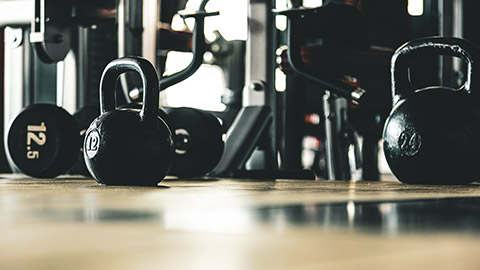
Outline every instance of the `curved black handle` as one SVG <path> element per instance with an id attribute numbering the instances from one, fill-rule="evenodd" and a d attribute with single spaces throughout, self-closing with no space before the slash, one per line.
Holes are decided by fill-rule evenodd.
<path id="1" fill-rule="evenodd" d="M 161 91 L 177 83 L 186 79 L 192 75 L 196 72 L 203 62 L 203 56 L 206 50 L 205 34 L 204 33 L 205 17 L 219 15 L 219 12 L 206 12 L 203 10 L 198 11 L 198 12 L 190 14 L 179 14 L 183 19 L 193 17 L 196 21 L 196 23 L 193 31 L 192 42 L 192 51 L 193 55 L 192 60 L 188 66 L 184 69 L 174 74 L 165 77 L 161 79 L 159 83 Z"/>
<path id="2" fill-rule="evenodd" d="M 155 123 L 157 117 L 159 98 L 159 93 L 158 76 L 155 68 L 148 60 L 138 57 L 124 57 L 112 61 L 107 65 L 102 74 L 100 82 L 100 109 L 102 114 L 116 109 L 115 94 L 115 88 L 118 77 L 122 74 L 128 71 L 135 71 L 141 78 L 144 91 L 143 92 L 143 103 L 140 115 L 142 121 Z"/>
<path id="3" fill-rule="evenodd" d="M 461 87 L 469 93 L 471 93 L 471 89 L 480 86 L 480 74 L 476 74 L 480 72 L 480 48 L 474 44 L 464 39 L 448 37 L 428 37 L 410 41 L 398 48 L 392 57 L 391 64 L 392 95 L 394 105 L 400 100 L 415 92 L 408 78 L 408 67 L 412 60 L 422 55 L 442 55 L 453 56 L 461 58 L 467 63 L 467 78 L 465 84 Z"/>
<path id="4" fill-rule="evenodd" d="M 287 36 L 287 55 L 290 66 L 295 73 L 313 83 L 321 87 L 347 99 L 360 103 L 365 97 L 366 91 L 359 87 L 348 84 L 338 79 L 326 77 L 322 77 L 310 74 L 301 57 L 301 43 L 302 37 L 299 36 L 302 31 L 302 26 L 300 22 L 303 15 L 311 13 L 314 14 L 322 7 L 318 8 L 295 8 L 287 10 L 274 10 L 273 12 L 278 15 L 284 15 L 288 17 Z"/>

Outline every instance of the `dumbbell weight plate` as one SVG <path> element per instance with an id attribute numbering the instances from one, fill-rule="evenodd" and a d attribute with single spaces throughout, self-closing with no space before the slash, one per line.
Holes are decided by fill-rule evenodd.
<path id="1" fill-rule="evenodd" d="M 7 137 L 6 146 L 9 156 L 16 166 L 24 173 L 32 177 L 45 178 L 55 177 L 67 171 L 76 160 L 80 143 L 78 139 L 78 127 L 73 117 L 63 109 L 55 105 L 49 104 L 35 104 L 27 107 L 15 118 L 10 126 Z"/>
<path id="2" fill-rule="evenodd" d="M 35 49 L 40 60 L 46 63 L 55 63 L 63 60 L 71 49 L 71 21 L 73 6 L 73 0 L 35 0 L 35 17 L 30 37 L 30 41 Z"/>
<path id="3" fill-rule="evenodd" d="M 224 147 L 222 127 L 217 118 L 211 114 L 203 111 L 191 108 L 175 108 L 167 111 L 172 123 L 172 131 L 176 146 L 176 152 L 172 167 L 169 174 L 180 177 L 188 177 L 203 176 L 212 170 L 218 163 L 223 153 Z M 188 143 L 184 144 L 185 140 Z"/>
<path id="4" fill-rule="evenodd" d="M 79 174 L 87 177 L 91 176 L 85 164 L 83 156 L 83 143 L 85 136 L 87 130 L 93 120 L 100 115 L 100 108 L 97 106 L 85 106 L 73 114 L 73 116 L 77 123 L 79 127 L 79 131 L 81 146 L 81 150 L 78 155 L 76 161 L 68 173 L 71 174 Z"/>

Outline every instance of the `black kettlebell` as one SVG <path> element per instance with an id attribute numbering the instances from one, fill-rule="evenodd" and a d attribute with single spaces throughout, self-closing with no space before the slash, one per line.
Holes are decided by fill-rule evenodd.
<path id="1" fill-rule="evenodd" d="M 175 152 L 172 166 L 169 172 L 169 175 L 185 178 L 204 176 L 214 168 L 219 161 L 223 153 L 224 148 L 222 124 L 212 113 L 192 108 L 184 108 L 171 108 L 165 111 L 161 108 L 157 108 L 157 113 L 167 124 L 171 130 L 175 147 Z M 200 10 L 191 14 L 181 14 L 180 16 L 184 18 L 193 17 L 196 21 L 196 25 L 193 31 L 192 46 L 193 57 L 189 65 L 184 69 L 178 72 L 164 77 L 158 82 L 161 91 L 173 85 L 186 79 L 196 72 L 202 63 L 204 53 L 206 49 L 204 30 L 204 21 L 206 17 L 219 15 L 218 11 L 209 13 L 204 11 L 204 4 L 202 4 Z M 126 108 L 139 108 L 144 105 L 141 102 L 137 103 L 133 103 L 122 105 Z"/>
<path id="2" fill-rule="evenodd" d="M 409 42 L 399 48 L 392 57 L 391 67 L 392 89 L 394 107 L 386 122 L 384 129 L 384 150 L 386 159 L 394 175 L 401 181 L 405 183 L 432 184 L 466 184 L 480 179 L 480 110 L 478 106 L 480 90 L 480 73 L 480 49 L 472 43 L 462 39 L 433 37 L 420 39 Z M 459 89 L 436 86 L 415 90 L 408 79 L 408 70 L 410 62 L 421 55 L 446 55 L 459 57 L 467 63 L 467 78 L 465 84 Z"/>
<path id="3" fill-rule="evenodd" d="M 101 115 L 90 124 L 84 143 L 84 159 L 89 171 L 99 183 L 107 185 L 124 185 L 151 186 L 155 185 L 165 177 L 171 166 L 174 150 L 174 146 L 171 132 L 164 120 L 158 116 L 159 93 L 158 77 L 155 69 L 152 64 L 145 59 L 136 57 L 127 57 L 114 60 L 108 64 L 102 75 L 100 83 L 100 103 Z M 139 74 L 143 85 L 143 105 L 141 110 L 130 108 L 117 109 L 115 99 L 115 86 L 118 78 L 123 72 L 134 71 Z"/>

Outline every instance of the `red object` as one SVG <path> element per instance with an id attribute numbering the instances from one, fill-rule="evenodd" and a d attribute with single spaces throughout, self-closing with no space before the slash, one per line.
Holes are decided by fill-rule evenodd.
<path id="1" fill-rule="evenodd" d="M 162 24 L 162 27 L 160 27 L 160 32 L 159 36 L 160 36 L 163 42 L 159 42 L 160 46 L 159 50 L 175 51 L 186 52 L 190 52 L 192 48 L 192 33 L 187 31 L 176 31 L 172 30 L 168 24 Z"/>
<path id="2" fill-rule="evenodd" d="M 371 47 L 367 49 L 355 49 L 317 45 L 315 46 L 303 46 L 301 49 L 301 53 L 303 61 L 310 70 L 315 73 L 322 72 L 331 72 L 345 74 L 354 74 L 358 72 L 382 72 L 390 69 L 390 61 L 393 54 L 393 50 L 389 48 L 375 47 Z M 281 59 L 280 68 L 286 73 L 291 73 L 292 71 L 288 61 L 286 49 L 285 47 L 281 54 Z"/>
<path id="3" fill-rule="evenodd" d="M 318 114 L 314 113 L 313 114 L 309 114 L 305 115 L 305 122 L 309 124 L 316 125 L 320 124 L 320 116 Z"/>

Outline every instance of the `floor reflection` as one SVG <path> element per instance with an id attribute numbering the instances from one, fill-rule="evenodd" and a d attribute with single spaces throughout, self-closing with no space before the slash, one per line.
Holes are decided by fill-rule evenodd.
<path id="1" fill-rule="evenodd" d="M 460 199 L 424 200 L 391 202 L 339 203 L 310 205 L 295 205 L 279 207 L 265 207 L 257 210 L 258 220 L 274 225 L 282 217 L 286 223 L 295 226 L 304 226 L 313 225 L 326 228 L 350 228 L 361 231 L 375 233 L 394 234 L 407 232 L 447 232 L 480 233 L 480 198 L 463 198 Z"/>
<path id="2" fill-rule="evenodd" d="M 193 205 L 179 208 L 174 206 L 156 209 L 142 210 L 137 208 L 127 209 L 118 208 L 114 209 L 101 208 L 91 197 L 85 207 L 75 209 L 46 206 L 35 209 L 8 207 L 16 204 L 8 203 L 0 204 L 0 224 L 20 224 L 30 222 L 39 222 L 62 223 L 68 222 L 93 224 L 102 223 L 154 223 L 159 224 L 161 228 L 168 230 L 205 232 L 233 233 L 252 232 L 266 227 L 278 231 L 301 227 L 313 227 L 319 229 L 347 229 L 360 232 L 394 235 L 401 233 L 434 233 L 438 232 L 467 233 L 480 234 L 480 198 L 468 198 L 380 202 L 360 202 L 280 205 L 268 205 L 261 207 L 224 206 L 206 207 L 199 205 Z"/>

